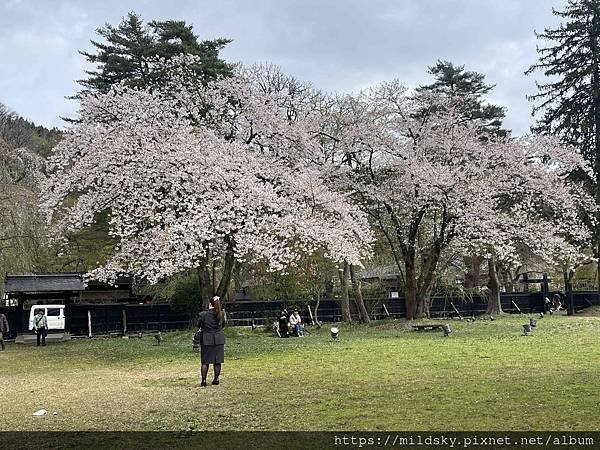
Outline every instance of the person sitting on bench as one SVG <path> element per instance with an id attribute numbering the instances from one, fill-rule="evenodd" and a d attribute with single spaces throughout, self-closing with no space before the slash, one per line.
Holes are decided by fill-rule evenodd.
<path id="1" fill-rule="evenodd" d="M 554 294 L 553 299 L 552 305 L 554 311 L 560 311 L 562 308 L 561 296 L 558 294 Z"/>
<path id="2" fill-rule="evenodd" d="M 282 310 L 278 319 L 279 328 L 278 333 L 279 337 L 289 337 L 289 333 L 288 324 L 289 323 L 288 314 L 287 310 L 283 309 Z"/>
<path id="3" fill-rule="evenodd" d="M 299 337 L 303 337 L 302 319 L 301 318 L 297 309 L 294 309 L 289 319 L 289 323 L 292 330 L 295 335 Z"/>

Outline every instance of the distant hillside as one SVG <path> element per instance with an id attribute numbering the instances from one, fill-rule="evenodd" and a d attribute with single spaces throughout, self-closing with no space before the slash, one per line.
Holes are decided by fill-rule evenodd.
<path id="1" fill-rule="evenodd" d="M 21 117 L 7 108 L 4 104 L 0 103 L 0 140 L 11 148 L 25 147 L 34 152 L 44 157 L 48 156 L 51 150 L 60 140 L 62 136 L 61 131 L 55 128 L 49 129 L 35 124 Z"/>

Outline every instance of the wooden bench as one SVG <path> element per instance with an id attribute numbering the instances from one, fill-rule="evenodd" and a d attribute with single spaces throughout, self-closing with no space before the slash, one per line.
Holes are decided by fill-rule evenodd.
<path id="1" fill-rule="evenodd" d="M 430 330 L 443 329 L 444 325 L 442 324 L 422 324 L 420 325 L 411 325 L 413 329 L 418 330 L 416 331 Z"/>

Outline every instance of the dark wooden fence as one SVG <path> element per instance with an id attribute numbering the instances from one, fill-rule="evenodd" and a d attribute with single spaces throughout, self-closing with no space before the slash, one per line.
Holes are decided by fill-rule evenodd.
<path id="1" fill-rule="evenodd" d="M 131 333 L 183 329 L 192 326 L 193 322 L 188 313 L 175 311 L 167 304 L 70 304 L 66 306 L 65 313 L 67 320 L 66 328 L 75 336 L 89 335 L 88 323 L 91 322 L 91 330 L 93 335 L 105 335 L 113 333 Z M 21 310 L 17 307 L 0 307 L 0 312 L 6 315 L 11 329 L 9 338 L 14 338 L 18 332 L 28 332 L 28 326 L 30 310 Z"/>
<path id="2" fill-rule="evenodd" d="M 72 304 L 67 306 L 65 314 L 68 318 L 68 326 L 72 335 L 87 335 L 89 331 L 88 326 L 88 311 L 91 316 L 92 334 L 97 335 L 126 332 L 131 333 L 183 329 L 195 326 L 195 319 L 185 312 L 174 311 L 168 304 Z M 229 302 L 224 305 L 227 315 L 229 325 L 237 326 L 270 324 L 284 307 L 290 312 L 294 307 L 298 309 L 304 321 L 309 322 L 308 305 L 314 313 L 315 301 L 289 301 L 245 301 Z M 437 297 L 432 300 L 430 311 L 432 317 L 476 316 L 485 313 L 487 302 L 486 298 L 474 297 L 468 300 L 449 297 Z M 544 310 L 542 293 L 507 293 L 501 295 L 502 308 L 507 312 L 516 313 L 536 313 Z M 400 318 L 406 315 L 404 298 L 387 299 L 377 298 L 366 298 L 365 302 L 371 318 L 380 319 L 387 317 Z M 6 315 L 11 327 L 10 337 L 15 338 L 17 331 L 26 332 L 29 316 L 29 310 L 19 311 L 18 307 L 0 307 L 0 312 Z M 320 300 L 318 319 L 323 322 L 335 322 L 341 320 L 341 312 L 338 301 L 331 299 Z M 576 311 L 594 305 L 600 305 L 600 301 L 597 292 L 574 292 L 573 297 Z M 355 306 L 351 300 L 352 316 L 358 318 Z M 21 315 L 21 330 L 19 330 L 19 315 Z"/>
<path id="3" fill-rule="evenodd" d="M 126 329 L 127 333 L 173 330 L 187 328 L 191 326 L 190 318 L 188 313 L 175 311 L 167 304 L 94 304 L 86 305 L 72 304 L 65 313 L 70 319 L 69 329 L 72 335 L 88 335 L 88 310 L 91 316 L 92 334 L 106 334 L 122 332 Z"/>
<path id="4" fill-rule="evenodd" d="M 296 307 L 305 321 L 309 319 L 308 306 L 313 312 L 317 301 L 239 301 L 225 304 L 229 323 L 236 325 L 266 324 L 274 320 L 282 309 L 291 310 Z M 469 317 L 484 314 L 487 307 L 487 299 L 479 297 L 464 299 L 448 297 L 437 297 L 432 299 L 430 311 L 432 317 L 455 317 L 462 316 Z M 501 297 L 502 308 L 505 312 L 514 313 L 520 312 L 525 313 L 540 312 L 544 310 L 543 298 L 541 293 L 503 293 Z M 381 319 L 386 317 L 401 318 L 406 316 L 405 302 L 403 298 L 389 299 L 366 298 L 365 303 L 370 316 L 374 319 Z M 327 322 L 341 321 L 341 311 L 338 301 L 331 299 L 327 299 L 320 302 L 318 310 L 318 317 L 320 321 Z M 597 292 L 573 292 L 575 310 L 580 310 L 587 307 L 600 304 Z M 352 318 L 359 318 L 355 306 L 351 300 Z"/>

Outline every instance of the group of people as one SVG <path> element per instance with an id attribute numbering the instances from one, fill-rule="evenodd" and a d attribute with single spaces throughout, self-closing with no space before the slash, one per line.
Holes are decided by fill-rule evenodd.
<path id="1" fill-rule="evenodd" d="M 304 333 L 301 316 L 299 314 L 298 310 L 294 309 L 290 315 L 286 309 L 282 309 L 278 319 L 277 331 L 278 337 L 287 337 L 291 336 L 304 337 Z"/>
<path id="2" fill-rule="evenodd" d="M 551 313 L 559 311 L 563 309 L 561 296 L 557 293 L 555 293 L 552 298 L 552 300 L 548 299 L 546 296 L 545 301 L 548 311 Z"/>

